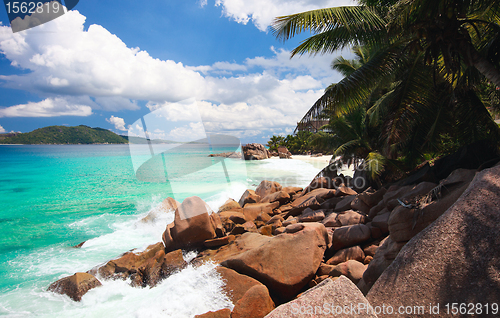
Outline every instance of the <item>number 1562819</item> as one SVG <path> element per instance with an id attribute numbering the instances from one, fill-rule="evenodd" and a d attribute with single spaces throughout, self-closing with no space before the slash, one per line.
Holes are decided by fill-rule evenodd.
<path id="1" fill-rule="evenodd" d="M 7 13 L 9 14 L 11 13 L 16 14 L 20 13 L 24 14 L 45 13 L 55 13 L 55 14 L 59 13 L 59 10 L 62 10 L 60 2 L 55 1 L 50 2 L 6 2 Z"/>

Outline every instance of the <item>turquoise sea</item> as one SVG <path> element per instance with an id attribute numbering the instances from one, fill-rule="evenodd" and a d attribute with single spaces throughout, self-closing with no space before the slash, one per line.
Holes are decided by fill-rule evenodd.
<path id="1" fill-rule="evenodd" d="M 190 267 L 170 277 L 154 288 L 133 288 L 123 281 L 102 281 L 103 286 L 89 291 L 80 302 L 74 302 L 67 297 L 46 291 L 47 287 L 56 280 L 74 273 L 88 270 L 134 248 L 140 250 L 159 241 L 166 225 L 173 220 L 173 212 L 159 215 L 155 222 L 144 223 L 141 219 L 156 208 L 163 199 L 171 195 L 179 201 L 194 194 L 201 197 L 215 210 L 229 198 L 238 200 L 246 188 L 254 188 L 264 179 L 279 181 L 284 186 L 292 185 L 305 186 L 323 168 L 302 161 L 273 159 L 247 162 L 235 159 L 227 159 L 222 163 L 207 165 L 207 155 L 197 144 L 177 152 L 174 148 L 164 163 L 168 168 L 170 183 L 157 183 L 141 181 L 136 178 L 136 169 L 150 157 L 147 145 L 131 147 L 124 145 L 0 145 L 0 316 L 13 317 L 189 317 L 209 311 L 233 306 L 221 291 L 222 283 L 210 263 L 197 268 Z M 85 241 L 81 248 L 71 247 Z M 192 253 L 184 255 L 186 259 L 193 257 Z M 212 152 L 224 152 L 222 148 Z M 186 176 L 183 171 L 193 172 Z M 166 144 L 165 149 L 174 147 Z"/>

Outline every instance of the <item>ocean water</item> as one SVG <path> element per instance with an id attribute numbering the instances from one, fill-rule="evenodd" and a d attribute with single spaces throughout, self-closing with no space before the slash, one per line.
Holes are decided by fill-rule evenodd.
<path id="1" fill-rule="evenodd" d="M 196 145 L 182 151 L 170 150 L 171 156 L 164 162 L 170 183 L 141 182 L 136 176 L 138 166 L 150 159 L 147 146 L 131 148 L 127 145 L 45 145 L 29 146 L 1 145 L 0 152 L 0 316 L 17 317 L 189 317 L 209 311 L 234 306 L 221 291 L 222 283 L 214 270 L 215 264 L 206 264 L 198 268 L 191 267 L 171 276 L 154 288 L 133 288 L 125 281 L 101 280 L 103 286 L 89 291 L 80 302 L 74 302 L 66 296 L 45 291 L 50 284 L 60 278 L 90 269 L 132 249 L 143 250 L 149 245 L 161 241 L 161 235 L 167 224 L 173 221 L 173 212 L 160 214 L 154 222 L 144 223 L 141 219 L 156 208 L 164 198 L 171 196 L 180 201 L 189 196 L 197 195 L 206 201 L 214 211 L 229 198 L 238 200 L 246 188 L 255 188 L 263 179 L 279 181 L 283 186 L 295 185 L 306 186 L 322 167 L 297 160 L 281 160 L 273 159 L 247 162 L 230 158 L 221 163 L 208 165 L 206 154 Z M 186 259 L 193 258 L 194 253 L 184 255 Z M 81 248 L 71 247 L 85 241 Z M 213 149 L 215 153 L 225 149 Z M 186 176 L 183 171 L 193 172 Z"/>

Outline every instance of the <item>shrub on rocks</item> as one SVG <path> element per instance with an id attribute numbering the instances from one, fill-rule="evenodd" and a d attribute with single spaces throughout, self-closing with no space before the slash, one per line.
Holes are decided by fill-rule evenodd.
<path id="1" fill-rule="evenodd" d="M 466 189 L 474 176 L 475 172 L 464 170 L 450 174 L 452 182 L 446 180 L 442 180 L 439 198 L 430 203 L 422 208 L 407 208 L 400 205 L 392 211 L 388 221 L 388 227 L 392 240 L 399 242 L 403 242 L 408 241 L 422 230 L 433 222 L 449 208 L 453 205 Z M 459 179 L 462 181 L 454 181 Z"/>
<path id="2" fill-rule="evenodd" d="M 471 308 L 469 304 L 482 304 L 478 312 L 475 306 L 472 310 L 473 315 L 493 317 L 498 315 L 490 310 L 486 312 L 485 304 L 497 303 L 500 298 L 500 241 L 498 233 L 500 232 L 500 165 L 479 172 L 457 201 L 440 217 L 408 242 L 401 250 L 396 258 L 375 283 L 366 297 L 375 305 L 383 303 L 387 305 L 419 306 L 440 305 L 442 312 L 447 303 L 457 303 L 459 308 L 465 303 L 467 313 Z M 429 313 L 425 317 L 432 317 Z"/>

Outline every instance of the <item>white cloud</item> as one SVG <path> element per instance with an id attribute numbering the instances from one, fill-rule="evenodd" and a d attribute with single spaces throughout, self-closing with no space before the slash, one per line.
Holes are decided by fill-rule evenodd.
<path id="1" fill-rule="evenodd" d="M 0 108 L 0 117 L 45 117 L 68 116 L 90 116 L 92 113 L 92 107 L 85 105 L 72 103 L 70 100 L 63 98 L 58 97 L 54 98 L 48 98 L 39 102 L 29 102 L 26 104 L 17 105 L 4 108 Z"/>
<path id="2" fill-rule="evenodd" d="M 3 128 L 4 127 L 0 125 L 0 133 L 4 133 L 7 131 Z"/>
<path id="3" fill-rule="evenodd" d="M 193 122 L 186 125 L 179 127 L 173 129 L 166 135 L 168 139 L 181 142 L 198 140 L 206 137 L 204 128 L 203 123 L 199 122 Z"/>
<path id="4" fill-rule="evenodd" d="M 356 3 L 351 0 L 215 0 L 215 6 L 222 6 L 224 15 L 234 20 L 239 23 L 247 24 L 251 20 L 257 28 L 262 31 L 266 31 L 268 27 L 276 17 L 322 8 L 351 5 Z"/>
<path id="5" fill-rule="evenodd" d="M 114 125 L 116 130 L 126 131 L 129 129 L 125 128 L 125 122 L 123 118 L 117 117 L 116 117 L 112 115 L 109 119 L 106 119 L 106 121 Z"/>
<path id="6" fill-rule="evenodd" d="M 26 89 L 46 93 L 51 93 L 56 91 L 60 94 L 77 95 L 88 95 L 98 97 L 117 97 L 138 100 L 182 100 L 198 93 L 203 86 L 203 78 L 199 73 L 185 68 L 183 64 L 168 60 L 161 60 L 151 57 L 148 53 L 137 48 L 130 48 L 120 39 L 99 25 L 89 25 L 87 32 L 82 28 L 86 18 L 77 11 L 70 11 L 61 17 L 37 27 L 35 32 L 28 30 L 13 34 L 9 27 L 0 27 L 0 50 L 14 65 L 32 71 L 26 75 L 16 76 L 1 76 L 8 87 L 22 87 Z"/>
<path id="7" fill-rule="evenodd" d="M 303 57 L 291 59 L 287 50 L 271 48 L 274 56 L 248 58 L 242 63 L 220 61 L 211 65 L 188 66 L 169 60 L 158 60 L 138 48 L 130 48 L 117 37 L 98 25 L 90 25 L 88 30 L 84 30 L 85 17 L 76 11 L 71 11 L 63 16 L 36 28 L 37 32 L 26 30 L 14 34 L 7 26 L 0 26 L 0 51 L 12 64 L 28 71 L 21 75 L 0 76 L 5 87 L 20 88 L 45 97 L 42 101 L 0 109 L 0 117 L 14 116 L 41 117 L 69 115 L 78 116 L 90 116 L 93 110 L 118 111 L 139 109 L 138 100 L 148 101 L 146 107 L 152 111 L 162 109 L 157 115 L 171 122 L 192 121 L 203 122 L 208 132 L 233 132 L 241 136 L 248 136 L 258 131 L 269 131 L 273 129 L 278 133 L 286 128 L 291 129 L 323 92 L 326 86 L 339 80 L 340 76 L 328 68 L 334 56 Z M 196 134 L 195 127 L 183 126 L 184 133 Z M 120 123 L 119 130 L 125 130 L 125 122 Z M 188 104 L 177 101 L 189 99 Z M 173 134 L 182 132 L 179 127 Z M 109 120 L 122 118 L 112 116 Z M 150 131 L 156 130 L 148 125 Z M 270 1 L 275 5 L 278 1 Z"/>

